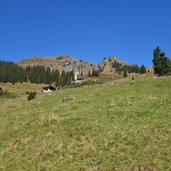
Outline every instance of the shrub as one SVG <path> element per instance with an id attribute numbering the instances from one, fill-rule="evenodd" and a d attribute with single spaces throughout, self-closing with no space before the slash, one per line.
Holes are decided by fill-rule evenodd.
<path id="1" fill-rule="evenodd" d="M 8 91 L 3 91 L 1 88 L 0 91 L 0 96 L 8 96 L 9 95 Z"/>
<path id="2" fill-rule="evenodd" d="M 27 98 L 28 101 L 33 99 L 36 98 L 36 94 L 38 93 L 35 92 L 29 92 L 29 94 Z"/>
<path id="3" fill-rule="evenodd" d="M 2 89 L 0 91 L 0 95 L 1 97 L 4 93 Z"/>

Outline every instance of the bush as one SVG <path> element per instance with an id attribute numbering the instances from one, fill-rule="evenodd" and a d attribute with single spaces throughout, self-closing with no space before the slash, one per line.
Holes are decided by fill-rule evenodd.
<path id="1" fill-rule="evenodd" d="M 0 91 L 0 95 L 1 97 L 4 93 L 2 89 Z"/>
<path id="2" fill-rule="evenodd" d="M 38 93 L 34 92 L 29 92 L 29 96 L 27 98 L 28 101 L 36 98 L 36 94 Z"/>
<path id="3" fill-rule="evenodd" d="M 9 95 L 8 91 L 3 91 L 1 88 L 0 91 L 0 96 L 8 96 Z"/>

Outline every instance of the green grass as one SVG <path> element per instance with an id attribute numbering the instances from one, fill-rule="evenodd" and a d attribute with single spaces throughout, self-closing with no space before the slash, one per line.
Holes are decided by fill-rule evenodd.
<path id="1" fill-rule="evenodd" d="M 0 170 L 5 171 L 35 170 L 36 171 L 66 171 L 101 170 L 106 171 L 115 170 L 130 170 L 135 166 L 139 167 L 141 171 L 146 165 L 151 164 L 162 170 L 167 170 L 171 169 L 171 77 L 135 81 L 135 84 L 106 84 L 90 86 L 86 86 L 79 88 L 70 88 L 51 94 L 44 94 L 37 92 L 37 98 L 31 101 L 27 101 L 27 94 L 24 92 L 18 93 L 15 91 L 17 98 L 10 98 L 0 99 Z M 67 96 L 71 97 L 69 101 L 62 100 Z"/>

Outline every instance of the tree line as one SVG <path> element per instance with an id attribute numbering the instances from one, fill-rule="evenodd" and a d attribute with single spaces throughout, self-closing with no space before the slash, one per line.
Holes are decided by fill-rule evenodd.
<path id="1" fill-rule="evenodd" d="M 55 82 L 56 86 L 64 86 L 70 82 L 74 77 L 74 71 L 67 72 L 63 71 L 62 71 L 61 75 L 60 73 L 57 69 L 55 70 L 51 70 L 50 67 L 45 68 L 44 66 L 36 66 L 30 67 L 32 66 L 26 66 L 28 67 L 24 68 L 12 62 L 2 61 L 0 61 L 0 82 L 4 82 L 5 83 L 9 82 L 13 83 L 13 84 L 17 82 L 22 82 L 41 83 L 50 84 Z"/>
<path id="2" fill-rule="evenodd" d="M 90 77 L 99 77 L 99 75 L 101 71 L 99 70 L 97 70 L 93 69 L 91 73 L 89 69 L 88 74 L 87 76 Z"/>
<path id="3" fill-rule="evenodd" d="M 119 76 L 121 73 L 128 73 L 126 72 L 131 73 L 136 73 L 143 74 L 147 72 L 147 71 L 144 65 L 141 65 L 141 67 L 137 65 L 123 65 L 120 63 L 116 61 L 115 60 L 112 66 L 112 68 L 115 68 L 115 72 L 118 73 Z"/>

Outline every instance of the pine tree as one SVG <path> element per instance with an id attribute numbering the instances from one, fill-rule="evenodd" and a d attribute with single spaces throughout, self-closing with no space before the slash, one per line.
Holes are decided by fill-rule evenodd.
<path id="1" fill-rule="evenodd" d="M 92 76 L 90 70 L 88 72 L 88 77 L 91 77 Z"/>
<path id="2" fill-rule="evenodd" d="M 146 69 L 144 65 L 142 65 L 140 70 L 140 74 L 145 74 L 146 73 Z"/>
<path id="3" fill-rule="evenodd" d="M 59 85 L 62 86 L 66 85 L 67 80 L 67 76 L 65 71 L 63 70 L 61 74 L 60 81 L 59 80 Z"/>
<path id="4" fill-rule="evenodd" d="M 50 67 L 47 67 L 46 72 L 46 83 L 49 84 L 51 83 L 51 72 Z"/>
<path id="5" fill-rule="evenodd" d="M 128 70 L 124 69 L 123 77 L 127 77 L 127 71 Z"/>
<path id="6" fill-rule="evenodd" d="M 159 46 L 157 46 L 154 50 L 153 54 L 153 58 L 152 62 L 153 61 L 155 75 L 156 74 L 160 75 L 158 76 L 168 75 L 171 69 L 170 66 L 170 62 L 169 57 L 168 59 L 165 55 L 165 52 L 162 52 Z"/>
<path id="7" fill-rule="evenodd" d="M 54 74 L 54 78 L 56 87 L 59 86 L 60 78 L 60 74 L 58 70 L 56 69 Z"/>
<path id="8" fill-rule="evenodd" d="M 99 72 L 98 71 L 93 69 L 92 74 L 92 76 L 97 77 L 99 76 Z"/>

